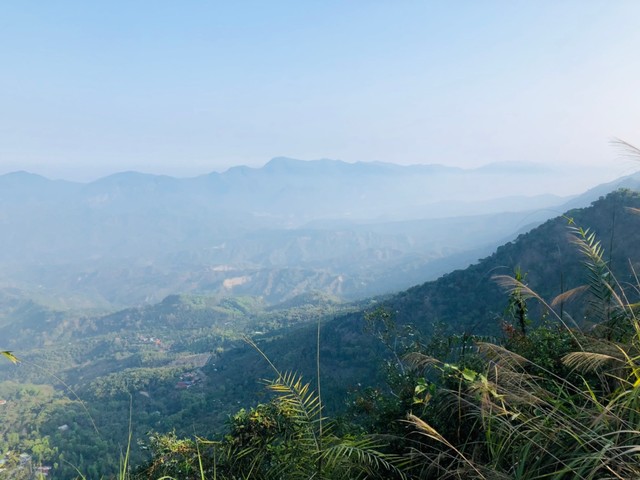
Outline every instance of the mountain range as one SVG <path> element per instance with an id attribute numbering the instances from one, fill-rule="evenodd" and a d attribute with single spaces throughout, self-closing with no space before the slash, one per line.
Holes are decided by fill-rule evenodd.
<path id="1" fill-rule="evenodd" d="M 532 185 L 555 173 L 534 165 L 513 163 L 493 164 L 471 171 L 437 165 L 402 166 L 382 163 L 349 163 L 332 160 L 302 161 L 277 157 L 261 168 L 235 167 L 224 172 L 183 179 L 132 172 L 118 173 L 86 184 L 50 179 L 20 171 L 0 177 L 0 288 L 61 310 L 107 311 L 128 306 L 153 303 L 173 293 L 262 296 L 272 305 L 313 289 L 349 300 L 404 289 L 475 261 L 520 232 L 572 206 L 587 206 L 599 189 L 571 199 L 545 194 L 523 195 L 521 185 Z M 630 185 L 639 183 L 636 175 L 616 182 Z M 611 190 L 614 184 L 600 188 Z"/>

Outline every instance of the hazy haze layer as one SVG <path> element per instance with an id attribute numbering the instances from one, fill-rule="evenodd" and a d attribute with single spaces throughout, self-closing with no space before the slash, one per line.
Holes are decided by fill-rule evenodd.
<path id="1" fill-rule="evenodd" d="M 11 2 L 3 5 L 0 42 L 3 71 L 0 82 L 3 115 L 0 119 L 0 172 L 27 170 L 54 178 L 88 181 L 117 171 L 130 170 L 186 176 L 225 170 L 234 165 L 262 166 L 266 158 L 281 155 L 304 159 L 335 158 L 347 161 L 381 161 L 404 164 L 441 163 L 470 168 L 497 161 L 541 162 L 567 167 L 563 194 L 575 194 L 594 184 L 628 174 L 630 165 L 607 146 L 612 136 L 640 144 L 636 125 L 640 102 L 637 92 L 640 70 L 635 54 L 640 48 L 639 3 L 634 1 L 492 2 L 296 2 L 288 0 L 272 2 L 78 2 L 69 0 L 52 3 Z"/>

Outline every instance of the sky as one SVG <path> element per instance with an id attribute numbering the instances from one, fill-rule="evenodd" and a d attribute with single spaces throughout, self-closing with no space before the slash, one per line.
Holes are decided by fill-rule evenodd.
<path id="1" fill-rule="evenodd" d="M 509 161 L 549 163 L 560 167 L 579 184 L 611 179 L 637 170 L 637 165 L 610 142 L 616 137 L 639 146 L 640 80 L 640 2 L 633 0 L 427 1 L 398 0 L 216 1 L 123 1 L 95 2 L 58 0 L 54 2 L 1 2 L 0 11 L 0 173 L 23 169 L 53 178 L 87 181 L 116 171 L 131 170 L 187 177 L 237 165 L 261 166 L 276 155 L 302 159 L 332 158 L 348 162 L 379 161 L 403 164 L 436 163 L 472 168 L 488 163 Z"/>

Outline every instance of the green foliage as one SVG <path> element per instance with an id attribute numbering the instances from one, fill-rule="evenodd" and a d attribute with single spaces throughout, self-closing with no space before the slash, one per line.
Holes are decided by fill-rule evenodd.
<path id="1" fill-rule="evenodd" d="M 580 251 L 585 257 L 583 264 L 586 268 L 588 276 L 588 286 L 591 296 L 588 301 L 593 323 L 605 324 L 611 321 L 612 317 L 612 300 L 615 293 L 615 286 L 613 275 L 608 264 L 604 259 L 604 250 L 600 242 L 596 237 L 595 232 L 573 225 L 573 220 L 570 220 L 571 224 L 572 240 L 578 247 Z"/>
<path id="2" fill-rule="evenodd" d="M 10 407 L 0 411 L 3 428 L 2 449 L 8 456 L 27 451 L 35 461 L 55 465 L 52 478 L 74 478 L 80 472 L 87 478 L 126 477 L 128 464 L 145 464 L 138 477 L 209 478 L 512 478 L 636 478 L 640 371 L 640 327 L 636 318 L 639 294 L 627 286 L 635 273 L 613 276 L 614 267 L 621 269 L 637 246 L 637 236 L 613 234 L 615 228 L 629 233 L 633 215 L 622 206 L 640 207 L 639 195 L 623 192 L 598 200 L 588 215 L 600 237 L 609 238 L 617 250 L 607 253 L 591 230 L 572 229 L 578 248 L 559 240 L 566 236 L 566 220 L 551 221 L 464 272 L 456 272 L 390 299 L 369 301 L 365 317 L 369 338 L 363 332 L 359 306 L 338 306 L 331 298 L 314 305 L 298 297 L 283 310 L 264 306 L 258 299 L 224 300 L 191 296 L 169 296 L 160 304 L 101 317 L 69 318 L 53 315 L 41 333 L 34 330 L 37 309 L 26 309 L 16 341 L 33 343 L 33 349 L 19 352 L 20 368 L 4 361 L 3 374 L 14 381 L 0 383 Z M 258 397 L 256 379 L 268 376 L 256 352 L 239 342 L 245 334 L 253 334 L 266 354 L 286 366 Z M 515 273 L 508 300 L 488 276 L 501 266 Z M 301 377 L 316 383 L 316 330 L 319 317 L 322 324 L 319 353 L 323 401 Z M 331 423 L 347 389 L 353 390 L 350 413 Z M 175 388 L 185 372 L 202 379 L 186 389 Z M 190 356 L 211 355 L 209 364 L 196 368 L 188 365 Z M 514 327 L 499 328 L 505 302 Z M 584 210 L 570 213 L 575 223 L 587 218 Z M 557 298 L 540 308 L 532 299 Z M 150 431 L 156 431 L 145 446 L 138 443 Z M 241 404 L 246 408 L 228 417 Z M 41 385 L 55 380 L 56 387 Z"/>
<path id="3" fill-rule="evenodd" d="M 515 288 L 509 293 L 509 300 L 506 313 L 508 317 L 512 318 L 518 326 L 522 336 L 526 336 L 526 330 L 531 321 L 528 315 L 527 297 L 523 293 L 523 285 L 525 285 L 526 273 L 522 274 L 520 267 L 516 267 L 514 277 L 516 284 Z"/>
<path id="4" fill-rule="evenodd" d="M 0 372 L 5 382 L 47 384 L 57 390 L 40 428 L 30 436 L 16 433 L 12 446 L 49 466 L 57 465 L 50 474 L 57 478 L 73 478 L 80 472 L 88 478 L 116 476 L 120 468 L 120 453 L 126 454 L 129 431 L 127 418 L 132 415 L 132 438 L 128 463 L 139 464 L 148 459 L 137 443 L 151 431 L 211 437 L 223 427 L 228 416 L 241 405 L 255 404 L 257 392 L 263 391 L 256 380 L 265 374 L 259 372 L 241 379 L 239 373 L 254 361 L 236 363 L 234 357 L 227 354 L 242 349 L 242 335 L 259 331 L 261 337 L 280 334 L 278 329 L 292 327 L 339 310 L 347 311 L 355 309 L 356 305 L 341 305 L 320 296 L 309 297 L 307 304 L 303 299 L 290 309 L 266 308 L 262 300 L 253 298 L 221 299 L 209 297 L 174 295 L 156 305 L 129 309 L 109 315 L 81 318 L 59 315 L 44 323 L 36 335 L 30 330 L 14 330 L 16 345 L 22 345 L 19 369 L 8 362 L 0 365 Z M 25 425 L 38 425 L 37 411 L 26 409 L 27 401 L 20 421 L 5 421 L 11 432 L 22 432 Z M 21 324 L 41 322 L 39 310 L 30 309 L 35 316 L 29 317 L 26 309 Z M 50 449 L 35 453 L 40 448 L 31 440 L 48 437 Z M 192 384 L 186 389 L 176 388 L 184 373 Z M 16 409 L 0 407 L 0 415 Z M 210 358 L 203 367 L 198 359 Z M 66 424 L 67 430 L 57 430 Z"/>
<path id="5" fill-rule="evenodd" d="M 632 209 L 640 209 L 640 193 L 627 190 L 619 190 L 597 200 L 589 208 L 572 210 L 564 216 L 550 220 L 500 247 L 491 255 L 464 269 L 448 273 L 436 280 L 412 288 L 393 297 L 384 303 L 383 308 L 394 313 L 394 317 L 400 325 L 410 324 L 425 333 L 431 333 L 431 326 L 436 322 L 445 323 L 453 333 L 468 333 L 486 335 L 498 335 L 501 330 L 500 320 L 504 312 L 504 292 L 494 283 L 488 280 L 491 275 L 512 274 L 518 269 L 527 273 L 525 285 L 543 298 L 550 299 L 589 282 L 589 271 L 584 268 L 584 262 L 588 260 L 574 244 L 567 241 L 567 217 L 572 218 L 575 225 L 590 225 L 589 233 L 596 232 L 613 247 L 602 259 L 612 271 L 619 272 L 618 283 L 635 282 L 633 272 L 629 270 L 629 259 L 636 268 L 637 243 L 633 232 L 637 229 L 637 218 Z M 601 320 L 589 302 L 566 300 L 562 306 L 563 316 L 570 324 L 593 325 Z M 532 319 L 541 319 L 547 307 L 529 301 L 527 314 Z"/>
<path id="6" fill-rule="evenodd" d="M 267 383 L 267 389 L 276 395 L 268 404 L 261 404 L 249 410 L 242 409 L 230 418 L 228 431 L 222 439 L 217 441 L 179 439 L 173 434 L 152 437 L 150 446 L 153 456 L 152 461 L 137 474 L 137 478 L 157 478 L 161 476 L 184 479 L 212 477 L 223 479 L 310 479 L 403 478 L 403 474 L 396 464 L 400 464 L 399 457 L 383 452 L 385 445 L 380 441 L 366 436 L 336 435 L 330 426 L 323 429 L 320 399 L 298 375 L 286 373 Z"/>
<path id="7" fill-rule="evenodd" d="M 459 429 L 472 424 L 481 435 L 462 439 L 437 428 L 438 417 L 426 409 L 421 416 L 409 415 L 411 422 L 423 439 L 413 451 L 414 469 L 429 478 L 528 479 L 562 479 L 639 478 L 637 440 L 640 436 L 638 425 L 640 406 L 640 325 L 635 313 L 635 306 L 627 302 L 625 293 L 603 256 L 604 252 L 594 235 L 585 230 L 573 229 L 583 255 L 593 296 L 588 300 L 591 311 L 596 312 L 600 323 L 606 325 L 613 319 L 607 312 L 617 312 L 617 321 L 626 325 L 626 330 L 634 333 L 625 339 L 611 340 L 611 328 L 569 332 L 564 327 L 546 323 L 525 335 L 520 332 L 508 332 L 506 346 L 489 343 L 478 343 L 478 351 L 486 366 L 482 371 L 455 365 L 418 353 L 413 354 L 414 364 L 434 368 L 442 374 L 441 385 L 458 413 L 450 416 Z M 446 388 L 447 379 L 456 381 L 456 388 Z M 429 462 L 429 469 L 424 469 L 425 462 Z"/>

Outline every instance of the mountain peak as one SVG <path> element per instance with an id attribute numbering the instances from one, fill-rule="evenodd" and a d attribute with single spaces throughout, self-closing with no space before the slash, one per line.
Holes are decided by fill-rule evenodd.
<path id="1" fill-rule="evenodd" d="M 311 169 L 315 170 L 321 168 L 339 168 L 348 165 L 352 165 L 340 160 L 325 159 L 307 160 L 294 159 L 289 157 L 274 157 L 261 168 L 266 171 L 272 172 L 291 171 L 291 170 L 304 171 Z"/>
<path id="2" fill-rule="evenodd" d="M 36 174 L 22 170 L 8 173 L 0 176 L 0 179 L 4 180 L 26 182 L 35 182 L 50 181 L 46 177 Z"/>

